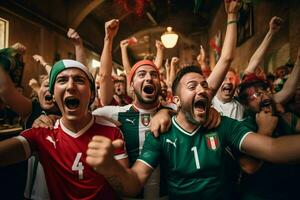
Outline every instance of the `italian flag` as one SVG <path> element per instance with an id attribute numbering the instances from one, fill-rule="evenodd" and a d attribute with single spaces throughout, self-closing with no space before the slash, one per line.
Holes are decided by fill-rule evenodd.
<path id="1" fill-rule="evenodd" d="M 211 134 L 206 136 L 206 140 L 207 148 L 212 150 L 216 150 L 219 146 L 219 142 L 218 137 L 216 134 Z"/>

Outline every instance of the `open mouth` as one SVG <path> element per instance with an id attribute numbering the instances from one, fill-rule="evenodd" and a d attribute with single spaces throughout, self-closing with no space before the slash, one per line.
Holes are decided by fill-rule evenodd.
<path id="1" fill-rule="evenodd" d="M 52 96 L 49 94 L 48 93 L 45 97 L 45 101 L 48 102 L 52 102 Z"/>
<path id="2" fill-rule="evenodd" d="M 66 99 L 65 97 L 64 103 L 68 109 L 75 109 L 79 106 L 80 102 L 80 100 L 74 97 L 67 97 Z"/>
<path id="3" fill-rule="evenodd" d="M 231 92 L 233 89 L 233 85 L 231 84 L 224 84 L 223 88 L 222 86 L 222 91 L 224 91 L 226 93 L 231 93 Z"/>
<path id="4" fill-rule="evenodd" d="M 260 107 L 261 109 L 266 108 L 270 108 L 271 110 L 272 106 L 272 102 L 271 99 L 265 99 L 260 102 Z"/>
<path id="5" fill-rule="evenodd" d="M 199 99 L 201 100 L 197 100 L 194 104 L 194 108 L 198 111 L 201 112 L 205 112 L 206 110 L 207 103 L 206 99 Z"/>
<path id="6" fill-rule="evenodd" d="M 144 85 L 143 92 L 145 92 L 147 94 L 153 94 L 154 90 L 154 87 L 151 85 L 146 85 L 145 87 Z"/>

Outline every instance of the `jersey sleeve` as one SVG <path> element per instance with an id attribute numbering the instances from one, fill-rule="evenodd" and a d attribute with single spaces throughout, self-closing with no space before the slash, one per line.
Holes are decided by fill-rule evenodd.
<path id="1" fill-rule="evenodd" d="M 121 110 L 120 106 L 103 106 L 105 107 L 98 108 L 92 112 L 93 115 L 98 116 L 103 116 L 117 120 L 119 119 L 117 119 L 118 117 L 118 113 L 122 111 Z"/>
<path id="2" fill-rule="evenodd" d="M 37 151 L 38 147 L 38 143 L 39 135 L 41 134 L 39 134 L 42 130 L 39 128 L 30 128 L 32 129 L 28 129 L 22 132 L 19 137 L 17 137 L 23 144 L 23 145 L 25 144 L 23 139 L 21 138 L 25 138 L 29 145 L 31 152 L 36 151 Z"/>
<path id="3" fill-rule="evenodd" d="M 225 132 L 226 141 L 232 146 L 241 151 L 241 145 L 243 141 L 248 134 L 253 132 L 253 130 L 252 130 L 244 123 L 247 123 L 243 121 L 239 121 L 225 117 L 221 119 L 225 121 L 225 126 L 222 128 L 225 128 L 224 132 Z"/>
<path id="4" fill-rule="evenodd" d="M 123 146 L 120 148 L 114 150 L 114 158 L 117 160 L 123 159 L 128 157 L 126 150 L 124 138 L 122 133 L 120 129 L 118 128 L 117 129 L 116 127 L 115 136 L 114 140 L 119 139 L 123 140 L 124 142 Z"/>
<path id="5" fill-rule="evenodd" d="M 142 162 L 152 168 L 156 168 L 159 163 L 160 153 L 160 140 L 159 138 L 155 138 L 151 132 L 147 132 L 143 148 L 141 153 L 138 158 L 138 160 Z"/>

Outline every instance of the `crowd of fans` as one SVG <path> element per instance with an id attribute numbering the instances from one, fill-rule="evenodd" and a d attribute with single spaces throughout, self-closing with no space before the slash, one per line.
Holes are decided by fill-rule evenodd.
<path id="1" fill-rule="evenodd" d="M 13 73 L 15 68 L 24 65 L 23 56 L 26 52 L 26 47 L 19 43 L 0 51 L 0 122 L 7 127 L 22 123 L 23 133 L 10 139 L 1 138 L 0 147 L 0 159 L 1 171 L 11 168 L 17 163 L 23 161 L 17 170 L 24 174 L 17 177 L 18 185 L 10 186 L 16 182 L 8 183 L 0 189 L 7 199 L 114 199 L 130 197 L 134 199 L 266 199 L 279 200 L 300 199 L 297 189 L 300 178 L 300 139 L 299 102 L 300 50 L 295 63 L 276 67 L 273 74 L 263 72 L 261 66 L 268 48 L 272 43 L 272 39 L 280 30 L 283 20 L 275 16 L 270 20 L 268 32 L 250 60 L 243 72 L 237 72 L 231 65 L 236 47 L 237 33 L 237 12 L 240 5 L 240 1 L 224 1 L 227 15 L 227 27 L 221 55 L 212 71 L 207 63 L 205 50 L 200 44 L 200 51 L 197 59 L 198 66 L 188 66 L 177 57 L 165 58 L 163 43 L 157 40 L 155 45 L 157 50 L 155 58 L 138 61 L 133 65 L 129 61 L 127 49 L 135 42 L 132 38 L 121 40 L 120 45 L 124 73 L 118 75 L 113 72 L 112 57 L 112 45 L 119 28 L 119 21 L 115 19 L 106 22 L 104 44 L 101 56 L 101 67 L 94 78 L 88 70 L 82 40 L 75 30 L 69 29 L 67 35 L 74 45 L 76 54 L 76 60 L 60 60 L 52 65 L 40 55 L 33 55 L 33 59 L 46 69 L 47 74 L 41 75 L 38 80 L 32 78 L 28 84 L 33 89 L 30 98 L 23 95 Z M 10 187 L 14 187 L 13 193 Z"/>

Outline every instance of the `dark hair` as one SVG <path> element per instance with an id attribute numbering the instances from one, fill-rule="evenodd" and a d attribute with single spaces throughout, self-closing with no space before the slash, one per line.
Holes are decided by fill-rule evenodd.
<path id="1" fill-rule="evenodd" d="M 268 88 L 269 88 L 269 84 L 266 82 L 262 80 L 255 80 L 253 81 L 248 81 L 240 84 L 238 88 L 238 96 L 237 98 L 239 102 L 243 105 L 246 105 L 247 103 L 248 96 L 247 89 L 251 87 L 257 88 L 261 88 L 265 90 Z"/>
<path id="2" fill-rule="evenodd" d="M 180 70 L 179 71 L 176 76 L 172 84 L 172 92 L 174 96 L 176 93 L 177 88 L 179 83 L 183 76 L 189 73 L 197 73 L 203 75 L 199 67 L 195 66 L 189 66 L 185 67 Z"/>

